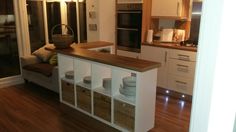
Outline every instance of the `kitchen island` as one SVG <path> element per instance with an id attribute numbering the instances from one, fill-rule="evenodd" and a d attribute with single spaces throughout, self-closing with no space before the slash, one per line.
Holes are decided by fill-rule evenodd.
<path id="1" fill-rule="evenodd" d="M 80 45 L 73 44 L 69 49 L 47 49 L 58 53 L 59 76 L 60 92 L 60 101 L 65 104 L 78 110 L 98 120 L 122 131 L 131 131 L 140 132 L 147 131 L 154 127 L 155 113 L 156 89 L 157 68 L 160 67 L 160 63 L 136 59 L 93 51 L 95 49 L 111 46 L 108 42 L 96 42 Z M 123 94 L 122 89 L 124 85 L 123 79 L 129 76 L 135 80 L 135 89 L 133 95 Z M 103 79 L 111 78 L 111 89 L 104 89 Z M 68 71 L 72 72 L 74 76 L 70 79 L 65 75 Z M 85 83 L 84 80 L 87 77 L 91 77 L 90 83 Z"/>

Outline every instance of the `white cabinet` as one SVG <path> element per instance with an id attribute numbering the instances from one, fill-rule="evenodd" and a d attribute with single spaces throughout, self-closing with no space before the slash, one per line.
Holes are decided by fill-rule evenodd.
<path id="1" fill-rule="evenodd" d="M 180 16 L 181 11 L 180 4 L 181 6 L 180 2 L 182 1 L 178 0 L 152 0 L 152 16 Z"/>
<path id="2" fill-rule="evenodd" d="M 157 86 L 165 88 L 167 87 L 167 58 L 168 49 L 164 48 L 155 47 L 149 46 L 142 46 L 141 51 L 141 59 L 143 59 L 152 61 L 159 62 L 161 63 L 161 67 L 159 68 L 158 69 L 157 82 Z"/>
<path id="3" fill-rule="evenodd" d="M 141 59 L 143 59 L 157 62 L 161 62 L 161 66 L 158 70 L 157 81 L 157 86 L 160 87 L 168 89 L 185 94 L 192 95 L 194 78 L 195 73 L 196 57 L 196 52 L 180 50 L 164 48 L 159 47 L 149 46 L 143 45 L 141 49 Z"/>
<path id="4" fill-rule="evenodd" d="M 142 132 L 147 131 L 154 127 L 155 113 L 156 87 L 156 78 L 157 68 L 152 69 L 141 72 L 129 69 L 119 67 L 112 65 L 97 62 L 81 57 L 82 58 L 63 54 L 59 53 L 58 57 L 60 85 L 60 101 L 65 104 L 100 121 L 109 125 L 116 128 L 121 131 L 129 131 Z M 126 96 L 122 93 L 120 89 L 124 86 L 123 82 L 123 78 L 129 76 L 136 76 L 135 96 Z M 107 89 L 103 88 L 103 78 L 111 78 L 111 88 Z M 74 77 L 69 79 L 64 75 L 69 71 L 73 71 Z M 91 83 L 84 83 L 84 77 L 91 76 Z"/>
<path id="5" fill-rule="evenodd" d="M 117 50 L 117 55 L 122 56 L 134 58 L 140 58 L 140 53 L 127 51 L 121 50 Z"/>
<path id="6" fill-rule="evenodd" d="M 183 3 L 182 2 L 184 1 L 180 0 L 152 0 L 152 14 L 150 15 L 155 16 L 163 16 L 174 17 L 178 17 L 182 16 L 182 12 L 183 8 L 182 7 Z"/>
<path id="7" fill-rule="evenodd" d="M 172 49 L 169 53 L 168 64 L 168 85 L 166 86 L 172 90 L 182 93 L 190 95 L 192 95 L 193 89 L 195 71 L 196 59 L 196 52 L 186 51 L 184 51 Z"/>

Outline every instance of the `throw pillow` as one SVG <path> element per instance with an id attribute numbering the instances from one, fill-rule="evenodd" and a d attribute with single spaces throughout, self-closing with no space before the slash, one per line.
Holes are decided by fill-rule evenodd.
<path id="1" fill-rule="evenodd" d="M 57 65 L 57 54 L 53 54 L 50 58 L 49 60 L 49 64 L 53 65 Z"/>
<path id="2" fill-rule="evenodd" d="M 32 54 L 36 56 L 44 62 L 47 62 L 49 59 L 53 54 L 53 52 L 46 50 L 45 47 L 49 47 L 54 46 L 52 44 L 48 44 L 44 46 L 33 52 Z"/>

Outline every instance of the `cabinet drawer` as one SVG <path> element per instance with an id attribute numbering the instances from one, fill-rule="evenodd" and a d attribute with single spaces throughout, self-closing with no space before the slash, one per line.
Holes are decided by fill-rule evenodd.
<path id="1" fill-rule="evenodd" d="M 134 131 L 135 115 L 135 107 L 126 103 L 120 101 L 114 100 L 114 123 L 129 130 L 130 131 Z"/>
<path id="2" fill-rule="evenodd" d="M 91 91 L 88 89 L 84 88 L 80 86 L 76 86 L 77 90 L 77 106 L 82 109 L 90 113 L 91 113 Z"/>
<path id="3" fill-rule="evenodd" d="M 184 77 L 194 78 L 195 70 L 195 62 L 184 61 L 173 59 L 169 59 L 169 64 L 168 73 L 181 76 Z"/>
<path id="4" fill-rule="evenodd" d="M 177 76 L 171 75 L 168 77 L 168 88 L 170 88 L 172 90 L 185 94 L 192 95 L 193 89 L 193 79 L 181 77 Z"/>
<path id="5" fill-rule="evenodd" d="M 187 51 L 179 50 L 171 50 L 171 52 L 169 54 L 169 58 L 178 59 L 178 60 L 191 61 L 196 61 L 196 52 Z"/>
<path id="6" fill-rule="evenodd" d="M 110 122 L 111 120 L 111 98 L 107 96 L 94 92 L 94 115 L 95 115 L 105 120 Z"/>
<path id="7" fill-rule="evenodd" d="M 75 105 L 75 95 L 74 88 L 74 84 L 69 83 L 63 80 L 61 80 L 61 86 L 62 94 L 61 92 L 62 96 L 62 100 L 70 104 Z"/>

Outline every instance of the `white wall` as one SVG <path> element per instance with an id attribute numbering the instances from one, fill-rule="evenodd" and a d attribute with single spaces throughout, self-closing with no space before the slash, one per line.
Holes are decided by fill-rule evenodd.
<path id="1" fill-rule="evenodd" d="M 236 115 L 235 118 L 234 128 L 233 132 L 236 132 Z"/>
<path id="2" fill-rule="evenodd" d="M 98 14 L 99 20 L 99 25 L 100 31 L 99 35 L 100 40 L 102 40 L 115 43 L 115 19 L 116 21 L 115 14 L 115 0 L 99 0 Z"/>
<path id="3" fill-rule="evenodd" d="M 235 38 L 236 24 L 236 20 L 234 16 L 234 12 L 236 12 L 236 0 L 203 0 L 203 6 L 201 22 L 200 34 L 198 51 L 197 64 L 193 97 L 191 119 L 190 128 L 190 132 L 232 132 L 234 128 L 234 124 L 236 108 L 236 102 L 235 104 L 236 96 L 235 97 L 236 90 L 235 76 L 236 74 L 236 65 L 235 61 L 236 55 L 235 48 L 236 50 Z"/>
<path id="4" fill-rule="evenodd" d="M 95 41 L 99 40 L 99 33 L 98 18 L 98 1 L 100 0 L 86 0 L 86 9 L 87 13 L 86 11 L 87 19 L 87 38 L 88 42 Z M 89 24 L 97 24 L 97 31 L 91 31 L 89 28 Z M 94 18 L 90 18 L 89 15 L 90 12 L 95 12 L 95 16 Z"/>
<path id="5" fill-rule="evenodd" d="M 115 43 L 115 0 L 88 0 L 86 1 L 87 15 L 87 37 L 89 42 L 93 41 L 102 40 Z M 89 30 L 89 24 L 97 24 L 97 31 L 93 31 Z M 93 11 L 95 12 L 95 18 L 90 18 L 89 16 L 89 12 Z"/>

